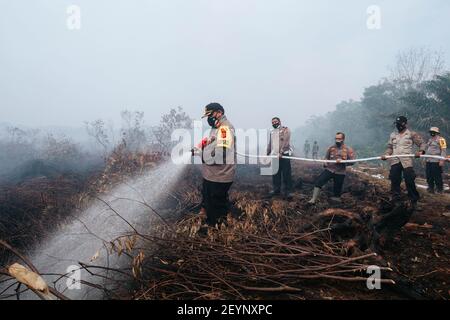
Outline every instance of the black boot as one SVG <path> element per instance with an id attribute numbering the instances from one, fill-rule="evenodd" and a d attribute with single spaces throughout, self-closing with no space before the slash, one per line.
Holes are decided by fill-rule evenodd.
<path id="1" fill-rule="evenodd" d="M 292 192 L 286 191 L 284 194 L 284 198 L 287 200 L 292 200 L 293 198 L 293 197 L 291 193 Z"/>
<path id="2" fill-rule="evenodd" d="M 280 196 L 281 192 L 278 190 L 279 191 L 275 190 L 273 192 L 272 190 L 269 194 L 270 197 L 273 197 Z"/>

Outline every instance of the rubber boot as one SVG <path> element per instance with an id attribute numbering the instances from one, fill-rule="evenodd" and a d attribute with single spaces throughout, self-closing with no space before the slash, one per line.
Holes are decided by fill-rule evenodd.
<path id="1" fill-rule="evenodd" d="M 319 196 L 321 189 L 317 187 L 315 187 L 313 191 L 313 195 L 312 199 L 307 203 L 311 204 L 315 204 Z"/>
<path id="2" fill-rule="evenodd" d="M 342 201 L 340 197 L 332 196 L 334 197 L 330 197 L 330 200 L 335 203 L 342 203 Z"/>

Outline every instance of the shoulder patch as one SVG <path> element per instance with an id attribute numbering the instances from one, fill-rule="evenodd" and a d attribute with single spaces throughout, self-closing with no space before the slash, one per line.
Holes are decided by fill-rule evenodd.
<path id="1" fill-rule="evenodd" d="M 442 149 L 446 149 L 447 148 L 447 144 L 445 138 L 440 138 L 439 142 L 440 146 Z"/>
<path id="2" fill-rule="evenodd" d="M 222 147 L 229 148 L 231 147 L 233 136 L 232 138 L 232 133 L 229 126 L 220 126 L 217 133 L 217 147 Z"/>

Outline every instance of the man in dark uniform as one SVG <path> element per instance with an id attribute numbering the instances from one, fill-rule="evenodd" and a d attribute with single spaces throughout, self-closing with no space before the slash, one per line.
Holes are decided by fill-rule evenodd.
<path id="1" fill-rule="evenodd" d="M 285 197 L 289 199 L 291 198 L 292 186 L 292 181 L 291 164 L 290 159 L 283 158 L 283 156 L 288 156 L 292 155 L 292 150 L 290 144 L 290 140 L 291 134 L 289 128 L 282 126 L 280 118 L 274 117 L 272 121 L 273 130 L 271 130 L 267 151 L 267 155 L 276 155 L 279 159 L 278 171 L 272 176 L 273 190 L 270 195 L 273 196 L 277 196 L 281 194 L 281 182 L 283 181 L 285 188 Z"/>
<path id="2" fill-rule="evenodd" d="M 334 183 L 334 197 L 330 198 L 334 201 L 339 202 L 346 174 L 346 167 L 353 164 L 345 164 L 340 162 L 343 160 L 351 160 L 355 159 L 355 154 L 352 148 L 345 144 L 345 134 L 341 132 L 338 132 L 335 137 L 335 144 L 329 147 L 326 153 L 325 160 L 336 160 L 336 163 L 329 163 L 325 164 L 325 169 L 316 181 L 312 199 L 309 202 L 309 204 L 315 204 L 319 196 L 321 189 L 326 183 L 332 179 Z"/>
<path id="3" fill-rule="evenodd" d="M 219 103 L 211 103 L 206 106 L 203 117 L 207 117 L 208 124 L 212 127 L 209 137 L 203 140 L 200 146 L 202 159 L 202 167 L 203 183 L 202 196 L 203 196 L 201 213 L 206 213 L 206 222 L 212 226 L 216 225 L 229 211 L 229 204 L 228 193 L 234 179 L 236 168 L 235 139 L 235 129 L 225 115 L 225 110 Z"/>

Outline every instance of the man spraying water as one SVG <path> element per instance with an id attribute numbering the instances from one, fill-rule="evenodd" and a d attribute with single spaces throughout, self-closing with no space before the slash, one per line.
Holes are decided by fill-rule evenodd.
<path id="1" fill-rule="evenodd" d="M 221 218 L 225 217 L 229 210 L 229 206 L 228 193 L 234 179 L 236 168 L 235 139 L 235 130 L 233 126 L 226 117 L 224 108 L 218 103 L 210 103 L 205 108 L 203 118 L 207 117 L 207 120 L 212 129 L 208 138 L 203 139 L 200 145 L 194 150 L 193 155 L 200 154 L 202 158 L 202 164 L 203 186 L 202 195 L 203 199 L 200 214 L 206 214 L 208 224 L 214 226 Z"/>

